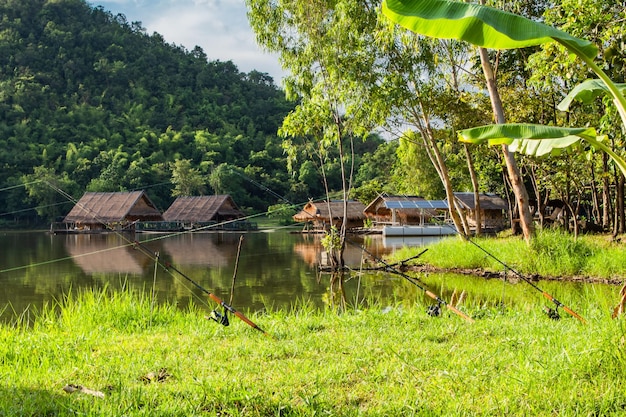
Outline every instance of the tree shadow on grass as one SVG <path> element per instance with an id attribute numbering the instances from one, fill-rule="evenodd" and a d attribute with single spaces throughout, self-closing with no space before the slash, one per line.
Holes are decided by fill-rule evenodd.
<path id="1" fill-rule="evenodd" d="M 10 386 L 12 384 L 3 383 L 0 387 L 0 416 L 35 416 L 40 417 L 60 415 L 67 411 L 68 395 L 64 393 L 59 389 L 58 393 L 45 389 Z"/>

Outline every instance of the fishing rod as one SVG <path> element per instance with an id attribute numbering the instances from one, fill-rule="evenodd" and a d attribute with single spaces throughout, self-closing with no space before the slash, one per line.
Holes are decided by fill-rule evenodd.
<path id="1" fill-rule="evenodd" d="M 563 310 L 580 321 L 581 323 L 586 324 L 586 320 L 576 312 L 561 302 L 549 293 L 538 286 L 519 272 L 479 245 L 467 236 L 461 235 L 465 240 L 472 244 L 488 256 L 528 284 L 534 289 L 539 292 L 548 300 L 555 304 L 555 308 L 546 307 L 546 312 L 549 317 L 555 320 L 561 319 L 558 310 L 559 308 L 563 308 Z"/>
<path id="2" fill-rule="evenodd" d="M 243 314 L 224 302 L 223 300 L 203 287 L 170 263 L 166 262 L 161 263 L 158 258 L 142 244 L 137 241 L 132 241 L 114 229 L 110 227 L 91 210 L 83 205 L 78 206 L 89 213 L 93 219 L 99 222 L 104 226 L 115 233 L 131 245 L 138 249 L 166 271 L 173 270 L 197 288 L 205 293 L 215 302 L 223 308 L 225 312 L 228 311 L 253 328 L 269 336 L 272 336 L 249 319 Z M 44 180 L 47 185 L 67 199 L 77 205 L 80 204 L 73 197 L 60 188 Z M 228 319 L 226 314 L 221 315 L 217 311 L 213 311 L 211 318 L 217 322 L 225 326 L 229 325 Z"/>
<path id="3" fill-rule="evenodd" d="M 488 256 L 528 284 L 534 289 L 539 292 L 548 300 L 555 304 L 555 308 L 546 307 L 546 312 L 549 317 L 555 320 L 560 319 L 560 315 L 557 309 L 561 308 L 573 317 L 579 320 L 581 323 L 586 324 L 586 320 L 576 312 L 561 302 L 549 293 L 541 288 L 516 270 L 498 258 L 467 236 L 459 232 L 456 228 L 449 224 L 442 222 L 441 224 L 450 228 L 465 240 L 476 247 Z"/>
<path id="4" fill-rule="evenodd" d="M 384 266 L 386 271 L 402 277 L 420 289 L 428 296 L 437 302 L 437 304 L 428 308 L 428 314 L 432 316 L 439 316 L 441 312 L 441 306 L 444 306 L 457 315 L 469 322 L 474 322 L 473 319 L 425 287 L 417 277 L 412 277 L 400 271 L 382 259 L 377 257 L 372 253 L 360 245 L 358 245 L 346 238 L 347 242 L 361 248 L 366 253 L 376 261 Z M 424 253 L 429 249 L 424 249 L 418 254 L 412 257 L 411 259 L 415 259 Z"/>
<path id="5" fill-rule="evenodd" d="M 166 271 L 174 271 L 204 293 L 215 302 L 227 311 L 234 315 L 245 323 L 268 336 L 272 336 L 240 312 L 224 301 L 219 297 L 203 287 L 197 282 L 168 262 L 159 263 L 158 258 L 154 260 Z M 229 323 L 226 314 L 222 315 L 215 311 L 214 310 L 210 318 L 223 325 L 228 327 Z M 134 241 L 132 245 L 143 253 L 152 258 L 152 254 L 143 244 L 138 241 Z"/>

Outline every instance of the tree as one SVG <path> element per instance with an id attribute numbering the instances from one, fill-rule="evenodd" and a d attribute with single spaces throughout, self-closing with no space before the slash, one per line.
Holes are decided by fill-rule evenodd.
<path id="1" fill-rule="evenodd" d="M 174 188 L 171 195 L 175 197 L 182 196 L 186 196 L 203 195 L 206 190 L 205 182 L 201 174 L 198 169 L 191 166 L 191 161 L 187 159 L 180 160 L 177 160 L 171 164 L 172 176 L 171 182 L 174 184 Z"/>
<path id="2" fill-rule="evenodd" d="M 55 173 L 54 169 L 42 166 L 34 167 L 34 173 L 26 175 L 22 179 L 27 191 L 29 201 L 36 204 L 36 210 L 38 215 L 49 222 L 54 221 L 60 216 L 65 213 L 66 205 L 72 203 L 71 198 L 74 194 L 77 188 L 75 182 L 72 181 L 66 173 L 59 175 Z M 59 200 L 66 204 L 59 204 Z"/>
<path id="3" fill-rule="evenodd" d="M 618 87 L 594 61 L 598 49 L 589 41 L 580 39 L 552 27 L 526 19 L 520 16 L 477 5 L 444 1 L 434 1 L 429 3 L 428 11 L 422 7 L 420 11 L 415 4 L 407 5 L 401 0 L 385 0 L 384 11 L 390 18 L 412 30 L 430 35 L 461 39 L 482 47 L 491 47 L 500 49 L 517 48 L 555 41 L 574 53 L 600 78 L 603 89 L 612 96 L 623 123 L 626 127 L 626 100 Z M 490 129 L 482 129 L 482 140 L 490 140 L 490 142 L 509 145 L 515 143 L 518 149 L 534 153 L 538 150 L 545 150 L 553 146 L 557 148 L 571 145 L 581 139 L 608 153 L 624 173 L 624 160 L 599 140 L 594 131 L 573 132 L 568 130 L 556 131 L 539 126 L 524 125 L 526 126 L 501 126 L 485 135 Z M 463 137 L 475 137 L 476 132 L 468 131 L 463 133 Z M 525 136 L 506 137 L 508 133 L 521 134 Z M 529 139 L 543 143 L 529 143 Z M 586 95 L 590 88 L 583 88 Z M 553 138 L 558 139 L 546 141 Z"/>
<path id="4" fill-rule="evenodd" d="M 277 1 L 257 0 L 246 0 L 249 20 L 259 43 L 270 51 L 279 53 L 282 64 L 292 73 L 284 80 L 288 97 L 299 99 L 299 104 L 285 119 L 279 132 L 286 138 L 304 137 L 314 141 L 322 162 L 322 170 L 331 149 L 337 151 L 344 209 L 343 218 L 347 218 L 347 205 L 353 183 L 354 166 L 353 143 L 354 138 L 365 138 L 377 123 L 363 104 L 365 98 L 363 89 L 354 81 L 361 78 L 369 71 L 367 61 L 373 59 L 363 55 L 365 39 L 354 35 L 363 32 L 375 22 L 376 17 L 373 9 L 362 7 L 361 1 L 341 0 L 331 4 L 325 1 L 281 0 Z M 338 267 L 343 267 L 343 253 L 345 246 L 346 220 L 339 231 L 339 240 L 328 239 L 339 244 L 330 248 L 331 259 L 336 259 Z M 326 187 L 327 196 L 330 190 Z"/>

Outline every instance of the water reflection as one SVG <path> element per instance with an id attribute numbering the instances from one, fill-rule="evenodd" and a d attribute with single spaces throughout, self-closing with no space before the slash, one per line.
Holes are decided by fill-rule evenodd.
<path id="1" fill-rule="evenodd" d="M 155 267 L 154 257 L 134 248 L 133 240 L 137 238 L 150 254 L 159 254 L 159 260 L 170 263 L 203 287 L 225 300 L 230 300 L 240 233 L 205 233 L 173 235 L 143 234 L 122 237 L 114 234 L 84 235 L 50 235 L 44 232 L 6 233 L 0 234 L 0 306 L 6 307 L 0 319 L 8 320 L 29 309 L 38 309 L 72 291 L 109 287 L 115 289 L 130 285 L 155 294 L 160 302 L 173 302 L 184 308 L 192 303 L 208 310 L 216 307 L 203 292 L 172 271 Z M 305 302 L 321 309 L 336 302 L 336 289 L 331 286 L 331 275 L 320 273 L 319 267 L 323 260 L 320 236 L 281 232 L 244 234 L 237 270 L 232 304 L 241 311 L 287 310 Z M 379 236 L 353 236 L 346 248 L 345 263 L 354 270 L 343 278 L 340 296 L 350 305 L 391 305 L 420 302 L 426 305 L 432 302 L 419 289 L 400 277 L 382 272 L 359 273 L 360 265 L 371 266 L 376 263 L 373 257 L 382 257 L 405 245 L 427 245 L 432 238 L 383 238 Z M 511 305 L 517 302 L 543 304 L 543 297 L 525 283 L 513 284 L 508 282 L 448 274 L 432 274 L 419 277 L 429 289 L 448 300 L 454 290 L 467 292 L 466 303 L 490 306 Z M 603 300 L 608 305 L 614 302 L 613 293 L 619 290 L 609 286 L 555 282 L 540 284 L 543 288 L 565 303 L 579 308 L 590 291 L 594 292 L 594 299 Z"/>
<path id="2" fill-rule="evenodd" d="M 127 240 L 116 234 L 78 234 L 74 235 L 62 235 L 65 239 L 65 247 L 69 255 L 73 260 L 75 264 L 83 270 L 85 274 L 91 275 L 100 273 L 113 274 L 128 274 L 139 275 L 143 274 L 150 260 L 143 254 L 132 247 Z"/>

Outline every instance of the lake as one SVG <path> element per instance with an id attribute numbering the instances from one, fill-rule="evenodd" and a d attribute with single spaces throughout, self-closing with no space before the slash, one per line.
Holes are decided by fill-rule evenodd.
<path id="1" fill-rule="evenodd" d="M 18 315 L 28 315 L 68 294 L 86 289 L 135 287 L 153 296 L 159 302 L 174 302 L 183 309 L 193 303 L 209 310 L 217 307 L 198 286 L 229 302 L 234 279 L 232 306 L 241 311 L 285 310 L 306 303 L 320 309 L 335 302 L 336 294 L 331 292 L 329 275 L 320 272 L 319 266 L 323 253 L 319 236 L 278 230 L 242 233 L 228 232 L 165 234 L 139 233 L 135 235 L 101 234 L 81 234 L 55 235 L 44 232 L 0 232 L 0 306 L 5 306 L 0 319 L 7 321 Z M 425 297 L 419 289 L 399 276 L 380 272 L 358 273 L 361 265 L 372 266 L 371 258 L 361 247 L 377 257 L 383 257 L 402 245 L 423 246 L 439 238 L 384 238 L 379 235 L 351 236 L 345 255 L 346 264 L 354 269 L 343 285 L 349 303 L 365 306 L 372 302 L 378 305 L 396 305 Z M 523 283 L 514 285 L 498 280 L 437 274 L 419 277 L 435 292 L 447 300 L 455 290 L 465 289 L 470 300 L 492 306 L 531 300 L 542 303 L 542 296 Z M 612 296 L 613 289 L 606 286 L 548 282 L 544 288 L 562 301 L 580 301 L 589 290 Z M 167 270 L 155 263 L 157 256 L 160 264 L 174 266 Z M 141 249 L 132 243 L 139 241 Z M 369 258 L 369 264 L 362 263 Z"/>

